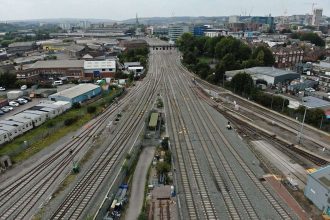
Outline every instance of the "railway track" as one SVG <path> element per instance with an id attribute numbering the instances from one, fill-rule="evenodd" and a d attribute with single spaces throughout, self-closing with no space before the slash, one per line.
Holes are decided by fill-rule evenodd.
<path id="1" fill-rule="evenodd" d="M 185 126 L 178 105 L 176 98 L 173 95 L 173 101 L 169 96 L 170 93 L 174 94 L 173 87 L 166 82 L 165 85 L 165 92 L 167 95 L 167 99 L 168 105 L 174 137 L 174 141 L 172 144 L 176 151 L 179 168 L 182 181 L 183 185 L 184 193 L 188 210 L 189 219 L 199 219 L 203 218 L 208 219 L 216 219 L 216 214 L 212 203 L 210 197 L 209 193 L 202 175 L 191 141 L 186 133 L 180 138 L 178 135 L 179 131 L 184 130 Z M 197 212 L 197 207 L 196 200 L 194 200 L 192 185 L 196 185 L 197 186 L 199 195 L 194 197 L 200 197 L 198 201 L 202 201 L 202 209 L 204 216 Z M 188 176 L 188 171 L 187 169 L 188 163 L 189 160 L 191 165 L 193 176 L 193 181 Z M 188 158 L 184 156 L 182 149 L 184 144 L 187 149 L 188 153 Z M 174 111 L 178 113 L 180 114 L 175 114 Z M 175 121 L 179 122 L 179 126 L 176 122 Z M 177 120 L 173 119 L 176 118 Z"/>
<path id="2" fill-rule="evenodd" d="M 95 135 L 102 131 L 108 122 L 107 121 L 112 117 L 114 117 L 114 113 L 120 108 L 125 105 L 134 98 L 133 94 L 141 93 L 146 85 L 144 82 L 141 86 L 133 89 L 132 93 L 128 95 L 125 99 L 120 99 L 116 105 L 110 105 L 101 116 L 95 119 L 93 123 L 81 132 L 78 137 L 76 137 L 57 151 L 40 163 L 19 177 L 12 180 L 2 187 L 0 194 L 0 219 L 22 219 L 26 217 L 34 206 L 36 206 L 53 184 L 57 183 L 59 177 L 66 169 L 78 152 L 82 150 L 88 144 L 92 141 Z M 35 182 L 35 184 L 31 184 L 31 182 Z M 18 197 L 17 195 L 24 195 Z"/>
<path id="3" fill-rule="evenodd" d="M 148 77 L 154 78 L 144 93 L 137 106 L 132 114 L 138 117 L 132 117 L 127 121 L 125 123 L 114 140 L 110 143 L 110 147 L 107 148 L 94 163 L 92 167 L 88 170 L 71 191 L 66 197 L 62 204 L 56 210 L 51 217 L 51 219 L 76 219 L 80 218 L 93 197 L 101 186 L 105 178 L 110 172 L 114 170 L 116 164 L 118 164 L 124 153 L 130 139 L 135 130 L 142 124 L 144 117 L 139 117 L 141 113 L 146 113 L 153 97 L 156 92 L 162 77 L 156 71 Z"/>
<path id="4" fill-rule="evenodd" d="M 214 121 L 209 113 L 203 105 L 201 101 L 192 96 L 188 96 L 189 100 L 196 100 L 188 108 L 190 113 L 195 106 L 195 111 L 196 111 L 200 121 L 203 126 L 200 126 L 196 123 L 194 127 L 197 128 L 202 127 L 206 132 L 203 134 L 208 134 L 209 138 L 205 138 L 215 147 L 220 145 L 216 142 L 217 138 L 213 134 L 211 130 L 215 130 L 217 134 L 225 145 L 228 150 L 230 151 L 237 161 L 238 163 L 258 189 L 262 193 L 264 197 L 282 219 L 291 219 L 291 214 L 287 212 L 283 206 L 269 191 L 259 180 L 252 170 L 248 167 L 244 161 L 234 148 L 222 133 Z M 245 208 L 246 213 L 248 218 L 253 219 L 259 219 L 259 217 L 247 198 L 238 181 L 235 181 L 235 173 L 231 170 L 229 162 L 222 154 L 221 156 L 221 151 L 211 151 L 217 153 L 228 176 L 236 192 L 238 197 Z M 181 74 L 176 74 L 182 81 L 181 86 L 184 87 L 183 85 L 189 84 L 191 82 L 182 78 Z M 205 120 L 205 113 L 207 117 L 209 122 L 208 126 L 205 121 Z M 196 114 L 190 116 L 193 122 L 195 117 L 196 119 Z M 203 142 L 204 136 L 203 138 L 200 131 L 200 141 Z M 208 157 L 208 162 L 212 164 L 212 159 Z M 186 94 L 189 94 L 188 88 Z M 202 112 L 204 113 L 204 117 L 203 118 Z M 176 72 L 180 71 L 178 68 Z M 206 154 L 210 153 L 206 151 Z M 211 170 L 212 166 L 210 164 Z"/>
<path id="5" fill-rule="evenodd" d="M 247 111 L 254 115 L 258 117 L 262 117 L 261 120 L 268 119 L 266 120 L 271 120 L 280 126 L 284 129 L 297 135 L 301 128 L 301 123 L 293 119 L 284 116 L 280 114 L 275 114 L 268 109 L 262 107 L 262 109 L 255 104 L 253 104 L 243 98 L 237 96 L 231 93 L 231 91 L 225 89 L 209 83 L 196 77 L 196 82 L 204 88 L 207 88 L 217 92 L 222 92 L 227 93 L 226 97 L 231 97 L 243 108 Z M 305 132 L 304 139 L 309 140 L 314 147 L 320 149 L 326 148 L 330 149 L 330 146 L 326 143 L 330 140 L 328 135 L 326 140 L 321 142 L 313 138 L 306 134 L 308 132 L 315 134 L 324 136 L 324 132 L 318 131 L 305 125 Z M 188 71 L 186 69 L 178 59 L 177 63 L 182 71 L 186 73 L 187 76 L 191 77 L 195 77 L 195 75 Z M 317 136 L 320 137 L 322 136 Z"/>

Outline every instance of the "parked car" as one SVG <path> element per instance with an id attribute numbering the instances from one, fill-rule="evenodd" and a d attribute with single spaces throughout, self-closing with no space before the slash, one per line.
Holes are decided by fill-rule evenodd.
<path id="1" fill-rule="evenodd" d="M 21 97 L 29 102 L 31 102 L 33 100 L 29 97 L 25 96 Z"/>
<path id="2" fill-rule="evenodd" d="M 21 98 L 17 99 L 16 103 L 17 101 L 20 105 L 28 103 L 28 101 L 26 99 Z"/>
<path id="3" fill-rule="evenodd" d="M 14 107 L 9 106 L 5 106 L 0 109 L 4 112 L 8 112 L 14 109 L 12 108 Z"/>
<path id="4" fill-rule="evenodd" d="M 0 91 L 5 91 L 6 89 L 4 87 L 0 87 Z"/>
<path id="5" fill-rule="evenodd" d="M 9 106 L 15 107 L 19 106 L 19 103 L 18 103 L 14 101 L 10 101 L 9 104 Z"/>
<path id="6" fill-rule="evenodd" d="M 21 88 L 21 90 L 26 90 L 27 89 L 27 85 L 22 85 Z"/>
<path id="7" fill-rule="evenodd" d="M 0 115 L 4 115 L 6 113 L 4 111 L 0 110 Z"/>

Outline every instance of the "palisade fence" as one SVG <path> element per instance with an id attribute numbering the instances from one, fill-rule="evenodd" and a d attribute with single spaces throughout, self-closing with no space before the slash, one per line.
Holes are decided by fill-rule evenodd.
<path id="1" fill-rule="evenodd" d="M 19 147 L 9 153 L 9 157 L 13 157 L 24 151 L 30 147 L 34 144 L 41 140 L 42 140 L 51 135 L 58 130 L 64 127 L 64 121 L 62 122 L 56 123 L 55 125 L 46 129 L 45 129 L 39 134 L 35 136 L 31 139 L 28 141 L 23 141 Z"/>
<path id="2" fill-rule="evenodd" d="M 131 152 L 130 153 L 131 156 L 124 166 L 123 167 L 121 162 L 119 165 L 122 166 L 121 169 L 119 176 L 114 180 L 112 187 L 111 185 L 113 176 L 109 176 L 109 177 L 106 181 L 110 184 L 106 187 L 111 188 L 108 192 L 106 196 L 105 194 L 106 199 L 104 199 L 98 211 L 94 217 L 94 220 L 102 220 L 107 216 L 108 212 L 117 192 L 118 191 L 121 184 L 125 183 L 125 180 L 129 174 L 133 174 L 129 171 L 134 168 L 136 162 L 139 158 L 140 153 L 142 150 L 142 146 L 144 146 L 140 143 L 136 143 Z"/>

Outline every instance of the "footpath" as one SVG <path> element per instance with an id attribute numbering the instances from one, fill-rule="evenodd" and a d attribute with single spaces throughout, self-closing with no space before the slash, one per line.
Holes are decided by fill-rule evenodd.
<path id="1" fill-rule="evenodd" d="M 144 192 L 147 179 L 147 173 L 150 165 L 154 156 L 155 151 L 155 147 L 145 147 L 141 153 L 134 174 L 132 184 L 129 201 L 129 205 L 127 209 L 125 219 L 128 220 L 136 220 L 138 217 L 141 211 L 143 205 L 144 199 Z"/>

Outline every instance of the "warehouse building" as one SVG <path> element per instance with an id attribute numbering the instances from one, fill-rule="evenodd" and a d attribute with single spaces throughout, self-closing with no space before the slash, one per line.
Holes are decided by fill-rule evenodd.
<path id="1" fill-rule="evenodd" d="M 34 75 L 38 75 L 41 79 L 45 79 L 47 80 L 50 78 L 55 78 L 66 77 L 70 79 L 76 79 L 83 78 L 84 76 L 83 71 L 84 65 L 84 61 L 82 60 L 49 60 L 47 61 L 38 61 L 31 66 L 28 70 L 30 74 Z"/>
<path id="2" fill-rule="evenodd" d="M 316 171 L 312 173 L 307 176 L 307 182 L 304 193 L 306 197 L 314 203 L 316 207 L 325 212 L 330 216 L 330 165 L 327 166 Z"/>
<path id="3" fill-rule="evenodd" d="M 260 80 L 265 80 L 268 84 L 275 85 L 279 83 L 284 83 L 292 81 L 292 80 L 300 78 L 300 74 L 295 72 L 291 71 L 284 70 L 271 67 L 255 67 L 251 68 L 238 70 L 228 71 L 225 72 L 226 78 L 229 82 L 236 74 L 243 72 L 244 72 L 250 75 L 255 80 L 253 81 Z"/>
<path id="4" fill-rule="evenodd" d="M 85 77 L 95 78 L 98 77 L 103 78 L 110 77 L 114 77 L 114 76 L 116 72 L 116 61 L 112 60 L 107 60 L 103 61 L 85 61 L 84 64 L 84 71 Z"/>
<path id="5" fill-rule="evenodd" d="M 77 103 L 81 103 L 101 94 L 101 87 L 97 85 L 91 84 L 80 84 L 76 86 L 62 91 L 49 96 L 50 101 L 66 101 L 71 103 L 72 104 Z"/>

